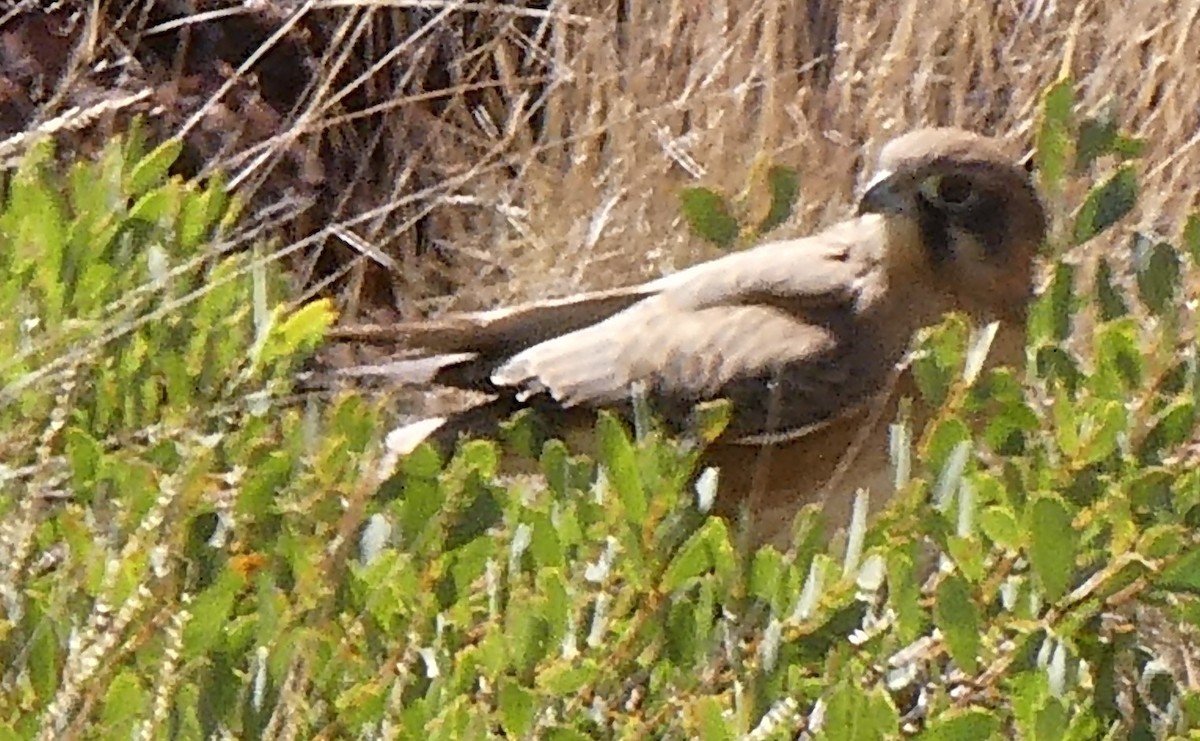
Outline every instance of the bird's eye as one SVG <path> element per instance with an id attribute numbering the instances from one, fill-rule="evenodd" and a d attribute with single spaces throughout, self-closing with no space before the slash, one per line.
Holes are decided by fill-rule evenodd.
<path id="1" fill-rule="evenodd" d="M 957 175 L 948 175 L 944 176 L 932 176 L 924 182 L 922 188 L 927 198 L 952 210 L 960 210 L 972 207 L 978 199 L 978 194 L 968 178 Z"/>
<path id="2" fill-rule="evenodd" d="M 950 176 L 941 178 L 937 190 L 940 200 L 949 205 L 963 205 L 972 199 L 975 194 L 971 184 L 966 178 Z"/>

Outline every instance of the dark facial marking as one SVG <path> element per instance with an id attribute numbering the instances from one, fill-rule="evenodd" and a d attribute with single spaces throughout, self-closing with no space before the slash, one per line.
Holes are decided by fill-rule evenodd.
<path id="1" fill-rule="evenodd" d="M 1006 211 L 1003 199 L 992 193 L 983 192 L 979 194 L 979 200 L 973 207 L 957 214 L 955 221 L 957 226 L 976 237 L 989 257 L 998 255 L 1002 251 L 1005 241 Z"/>
<path id="2" fill-rule="evenodd" d="M 921 235 L 922 241 L 928 251 L 931 263 L 936 267 L 943 265 L 951 259 L 951 253 L 948 214 L 936 204 L 932 202 L 923 194 L 919 194 L 917 200 L 918 227 Z"/>
<path id="3" fill-rule="evenodd" d="M 918 194 L 918 221 L 924 243 L 935 266 L 945 263 L 951 256 L 950 233 L 951 228 L 973 235 L 989 256 L 997 256 L 1004 250 L 1008 226 L 1007 195 L 979 186 L 985 180 L 958 173 L 946 175 L 938 184 L 938 199 L 931 199 L 922 192 Z"/>

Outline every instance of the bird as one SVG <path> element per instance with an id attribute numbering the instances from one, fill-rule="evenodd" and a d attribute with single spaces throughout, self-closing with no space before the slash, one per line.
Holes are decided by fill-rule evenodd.
<path id="1" fill-rule="evenodd" d="M 514 412 L 532 407 L 550 419 L 557 437 L 591 425 L 602 408 L 630 416 L 632 388 L 671 429 L 683 429 L 697 403 L 724 398 L 732 405 L 728 427 L 702 451 L 701 465 L 719 471 L 715 511 L 722 516 L 748 518 L 751 545 L 788 546 L 794 517 L 805 505 L 818 504 L 829 528 L 846 530 L 856 493 L 866 490 L 872 515 L 896 492 L 887 433 L 905 398 L 911 404 L 910 425 L 917 434 L 935 412 L 921 398 L 908 359 L 916 333 L 957 311 L 980 325 L 998 323 L 987 367 L 1023 363 L 1026 316 L 1034 291 L 1034 265 L 1046 235 L 1047 217 L 1030 170 L 1008 152 L 1002 140 L 952 126 L 912 129 L 885 143 L 851 217 L 806 237 L 761 243 L 641 284 L 385 326 L 349 328 L 340 336 L 397 342 L 411 352 L 388 371 L 407 382 L 485 391 L 491 400 L 455 413 L 423 419 L 396 430 L 388 439 L 401 454 L 426 441 L 446 452 L 464 437 L 491 437 Z"/>

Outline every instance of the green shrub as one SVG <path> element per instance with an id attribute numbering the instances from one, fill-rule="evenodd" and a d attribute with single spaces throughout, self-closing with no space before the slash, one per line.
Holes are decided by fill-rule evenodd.
<path id="1" fill-rule="evenodd" d="M 137 132 L 61 175 L 43 146 L 6 178 L 0 220 L 3 459 L 0 728 L 6 737 L 155 736 L 482 738 L 791 738 L 804 729 L 834 740 L 918 735 L 928 739 L 1146 737 L 1185 733 L 1200 721 L 1200 699 L 1185 676 L 1198 623 L 1200 475 L 1193 466 L 1197 367 L 1184 299 L 1200 248 L 1200 220 L 1192 218 L 1177 239 L 1137 233 L 1129 256 L 1100 258 L 1086 275 L 1067 249 L 1115 225 L 1136 203 L 1139 146 L 1105 119 L 1076 121 L 1070 81 L 1048 90 L 1035 156 L 1055 221 L 1046 287 L 1033 310 L 1027 368 L 976 373 L 981 344 L 955 316 L 924 338 L 918 369 L 922 390 L 945 406 L 916 446 L 904 492 L 843 561 L 824 553 L 811 513 L 801 514 L 793 552 L 739 550 L 735 525 L 700 514 L 687 483 L 698 451 L 643 424 L 635 436 L 607 414 L 597 422 L 598 461 L 577 456 L 556 440 L 537 451 L 541 478 L 500 479 L 498 442 L 470 441 L 446 462 L 425 446 L 401 461 L 402 483 L 383 486 L 380 411 L 351 393 L 326 403 L 284 404 L 294 372 L 333 317 L 325 302 L 283 309 L 286 282 L 264 246 L 243 244 L 233 230 L 236 208 L 217 181 L 202 187 L 169 179 L 171 141 L 144 155 Z M 727 246 L 776 226 L 797 194 L 794 174 L 761 167 L 766 190 L 733 207 L 714 192 L 693 190 L 683 203 L 689 224 Z M 937 545 L 942 567 L 922 584 L 923 541 Z M 720 429 L 728 409 L 709 406 L 704 434 Z M 1076 203 L 1066 202 L 1080 182 L 1098 182 Z M 507 440 L 525 440 L 517 420 Z"/>

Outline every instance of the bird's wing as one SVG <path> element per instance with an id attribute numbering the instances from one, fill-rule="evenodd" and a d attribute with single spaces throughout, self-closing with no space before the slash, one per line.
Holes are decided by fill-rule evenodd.
<path id="1" fill-rule="evenodd" d="M 871 276 L 871 249 L 860 249 L 859 240 L 882 239 L 871 221 L 856 220 L 814 237 L 766 245 L 691 268 L 652 284 L 658 293 L 601 322 L 530 347 L 499 367 L 491 379 L 499 386 L 516 387 L 527 394 L 546 393 L 565 407 L 610 405 L 627 401 L 632 385 L 639 382 L 665 413 L 684 413 L 698 400 L 725 397 L 734 402 L 736 435 L 766 434 L 818 424 L 857 402 L 882 382 L 890 363 L 873 363 L 855 349 L 876 346 L 856 320 L 857 302 Z"/>
<path id="2" fill-rule="evenodd" d="M 485 311 L 454 314 L 435 319 L 380 325 L 345 325 L 333 328 L 328 335 L 330 339 L 358 343 L 381 343 L 405 348 L 402 356 L 386 363 L 344 369 L 337 374 L 385 378 L 392 383 L 410 385 L 430 384 L 493 393 L 500 391 L 489 378 L 496 367 L 523 349 L 602 321 L 658 291 L 651 283 L 537 301 Z"/>
<path id="3" fill-rule="evenodd" d="M 474 353 L 482 358 L 504 353 L 510 355 L 524 348 L 598 322 L 657 292 L 654 282 L 542 300 L 490 310 L 455 314 L 436 319 L 381 325 L 351 325 L 333 328 L 329 334 L 335 339 L 396 344 L 433 353 Z"/>

